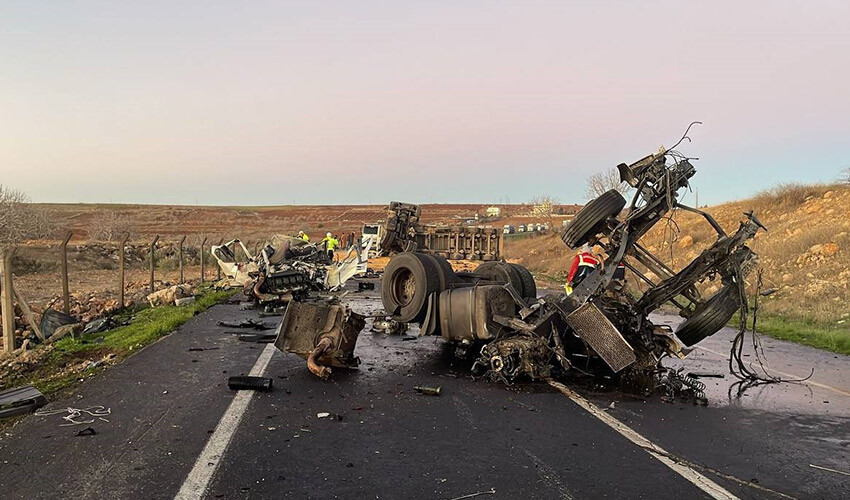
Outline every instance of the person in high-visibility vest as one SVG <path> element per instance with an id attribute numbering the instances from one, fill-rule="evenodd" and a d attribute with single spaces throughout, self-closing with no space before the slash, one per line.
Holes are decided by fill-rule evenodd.
<path id="1" fill-rule="evenodd" d="M 306 242 L 309 242 L 310 240 L 309 236 L 303 231 L 299 231 L 297 237 L 301 239 Z"/>
<path id="2" fill-rule="evenodd" d="M 323 246 L 327 251 L 329 259 L 332 260 L 334 259 L 334 249 L 339 246 L 339 242 L 336 238 L 335 239 L 329 231 L 325 237 L 322 241 Z"/>
<path id="3" fill-rule="evenodd" d="M 572 293 L 574 287 L 578 285 L 581 281 L 599 267 L 599 260 L 591 253 L 591 249 L 589 245 L 584 245 L 579 253 L 574 257 L 565 286 L 565 290 L 568 295 Z"/>

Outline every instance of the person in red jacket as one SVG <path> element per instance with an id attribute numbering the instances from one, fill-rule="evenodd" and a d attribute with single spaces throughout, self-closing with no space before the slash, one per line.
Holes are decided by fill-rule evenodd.
<path id="1" fill-rule="evenodd" d="M 565 287 L 567 294 L 571 294 L 573 289 L 577 285 L 592 272 L 598 268 L 599 264 L 599 260 L 591 252 L 590 246 L 584 245 L 579 253 L 574 258 L 570 269 Z"/>

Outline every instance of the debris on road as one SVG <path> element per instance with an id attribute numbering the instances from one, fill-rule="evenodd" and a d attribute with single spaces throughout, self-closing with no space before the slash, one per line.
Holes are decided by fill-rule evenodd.
<path id="1" fill-rule="evenodd" d="M 273 343 L 276 338 L 276 334 L 239 334 L 237 338 L 240 341 L 246 342 L 263 343 Z"/>
<path id="2" fill-rule="evenodd" d="M 426 395 L 438 396 L 441 395 L 441 386 L 434 387 L 428 386 L 415 386 L 413 389 L 420 393 Z"/>
<path id="3" fill-rule="evenodd" d="M 45 396 L 31 385 L 0 391 L 0 418 L 5 418 L 27 413 L 35 412 L 39 408 L 47 404 L 47 400 Z"/>
<path id="4" fill-rule="evenodd" d="M 64 426 L 80 425 L 94 423 L 96 419 L 105 422 L 110 422 L 105 417 L 111 415 L 111 408 L 107 408 L 101 405 L 79 409 L 70 407 L 60 409 L 48 410 L 40 410 L 35 413 L 36 416 L 49 416 L 63 414 L 67 414 L 61 418 L 69 423 L 60 425 Z M 84 420 L 78 420 L 81 418 L 85 418 L 84 415 L 89 416 Z"/>
<path id="5" fill-rule="evenodd" d="M 253 390 L 268 391 L 272 389 L 273 383 L 273 379 L 264 377 L 254 376 L 232 376 L 228 378 L 228 388 L 232 390 Z"/>
<path id="6" fill-rule="evenodd" d="M 255 330 L 269 330 L 275 328 L 275 327 L 264 322 L 259 322 L 252 319 L 248 319 L 238 323 L 221 321 L 217 323 L 220 326 L 231 328 L 251 328 Z"/>
<path id="7" fill-rule="evenodd" d="M 90 427 L 81 430 L 76 433 L 76 436 L 92 436 L 97 434 L 97 432 L 94 428 Z"/>
<path id="8" fill-rule="evenodd" d="M 374 318 L 370 330 L 376 333 L 380 333 L 388 335 L 401 335 L 408 330 L 408 324 L 400 322 L 394 320 L 389 317 L 383 317 L 381 318 Z"/>
<path id="9" fill-rule="evenodd" d="M 330 302 L 303 302 L 291 301 L 278 328 L 275 346 L 281 351 L 293 353 L 307 360 L 308 369 L 320 378 L 327 379 L 331 372 L 331 367 L 357 368 L 360 359 L 354 356 L 354 350 L 359 333 L 365 325 L 364 317 L 354 312 L 347 306 Z"/>

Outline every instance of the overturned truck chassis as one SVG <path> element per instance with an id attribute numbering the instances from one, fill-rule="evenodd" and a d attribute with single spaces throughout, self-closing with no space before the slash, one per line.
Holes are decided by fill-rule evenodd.
<path id="1" fill-rule="evenodd" d="M 582 281 L 572 294 L 551 294 L 538 299 L 530 273 L 519 265 L 497 262 L 484 263 L 474 274 L 454 273 L 441 256 L 405 252 L 395 255 L 386 268 L 382 281 L 384 307 L 396 320 L 421 324 L 421 335 L 439 335 L 458 344 L 458 351 L 476 356 L 473 372 L 508 383 L 519 378 L 542 379 L 574 371 L 612 377 L 626 386 L 648 386 L 647 381 L 672 380 L 699 391 L 698 382 L 667 374 L 659 364 L 664 356 L 684 357 L 693 345 L 722 329 L 742 303 L 744 276 L 758 264 L 756 254 L 745 244 L 765 227 L 749 212 L 734 234 L 727 234 L 709 214 L 677 202 L 679 191 L 687 186 L 695 171 L 690 161 L 677 153 L 663 149 L 632 164 L 618 166 L 622 180 L 637 190 L 630 203 L 615 189 L 587 203 L 561 235 L 564 242 L 573 249 L 586 244 L 599 246 L 606 257 L 603 265 Z M 701 214 L 717 233 L 717 241 L 677 273 L 639 244 L 638 240 L 675 208 Z M 673 304 L 686 319 L 674 333 L 670 328 L 650 322 L 648 315 L 667 302 Z M 613 277 L 620 262 L 650 287 L 638 298 L 626 291 L 625 283 Z M 696 285 L 706 280 L 720 280 L 720 290 L 709 298 L 701 297 Z M 656 284 L 638 268 L 640 264 L 662 278 Z"/>

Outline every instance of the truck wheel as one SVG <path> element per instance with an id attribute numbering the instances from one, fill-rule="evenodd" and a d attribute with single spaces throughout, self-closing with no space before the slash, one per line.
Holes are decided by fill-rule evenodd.
<path id="1" fill-rule="evenodd" d="M 406 252 L 395 255 L 385 268 L 381 285 L 381 295 L 384 308 L 397 321 L 405 323 L 424 320 L 427 297 L 439 289 L 441 281 L 439 266 L 426 255 L 418 253 Z"/>
<path id="2" fill-rule="evenodd" d="M 440 287 L 439 291 L 447 290 L 458 280 L 451 265 L 445 258 L 439 255 L 431 254 L 424 254 L 428 258 L 437 266 L 440 278 Z"/>
<path id="3" fill-rule="evenodd" d="M 485 280 L 491 281 L 502 284 L 510 283 L 515 290 L 523 297 L 523 281 L 517 270 L 507 263 L 503 262 L 484 262 L 473 271 L 473 274 Z"/>
<path id="4" fill-rule="evenodd" d="M 626 205 L 626 199 L 617 190 L 609 190 L 593 200 L 583 207 L 561 234 L 562 240 L 571 248 L 577 248 L 588 241 L 602 230 L 607 219 L 618 214 Z"/>
<path id="5" fill-rule="evenodd" d="M 522 283 L 522 289 L 520 293 L 524 298 L 533 299 L 537 299 L 537 292 L 536 283 L 532 274 L 528 269 L 521 265 L 513 263 L 507 264 L 516 271 Z"/>
<path id="6" fill-rule="evenodd" d="M 697 308 L 692 315 L 679 326 L 674 334 L 687 346 L 693 346 L 705 338 L 715 333 L 725 326 L 740 307 L 740 295 L 737 287 L 727 285 Z"/>

